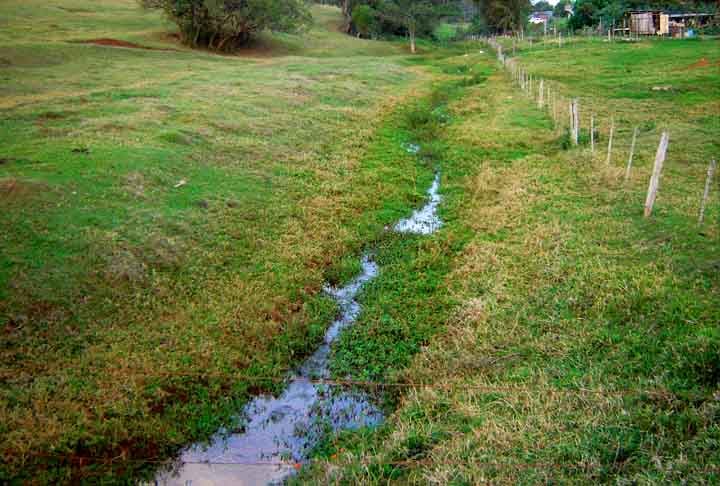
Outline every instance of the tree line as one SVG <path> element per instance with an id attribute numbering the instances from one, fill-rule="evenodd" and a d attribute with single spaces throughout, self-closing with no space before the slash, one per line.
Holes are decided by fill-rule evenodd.
<path id="1" fill-rule="evenodd" d="M 667 10 L 691 10 L 704 9 L 715 13 L 720 0 L 707 4 L 700 0 L 574 0 L 560 0 L 554 7 L 545 0 L 540 0 L 533 6 L 529 0 L 315 0 L 315 2 L 336 5 L 341 9 L 344 19 L 344 29 L 349 34 L 367 38 L 398 36 L 408 37 L 411 52 L 416 52 L 417 38 L 432 36 L 440 23 L 458 21 L 463 7 L 472 7 L 477 13 L 469 30 L 479 34 L 515 33 L 522 32 L 528 22 L 528 15 L 533 11 L 553 10 L 556 17 L 565 17 L 567 4 L 574 10 L 568 21 L 568 27 L 573 30 L 600 24 L 607 25 L 622 18 L 627 11 L 651 8 Z M 304 31 L 312 22 L 309 6 L 310 0 L 138 0 L 143 6 L 162 10 L 178 26 L 182 42 L 194 47 L 204 47 L 220 51 L 232 50 L 245 44 L 261 31 L 267 30 L 294 33 Z"/>
<path id="2" fill-rule="evenodd" d="M 244 45 L 258 33 L 265 30 L 293 33 L 306 29 L 312 22 L 308 0 L 138 0 L 145 8 L 160 9 L 178 26 L 182 42 L 193 47 L 204 47 L 221 51 L 231 50 Z M 457 15 L 457 6 L 461 0 L 334 0 L 317 3 L 331 3 L 340 7 L 345 18 L 345 28 L 348 33 L 368 37 L 376 37 L 382 35 L 405 35 L 409 38 L 411 51 L 416 52 L 416 38 L 431 33 L 442 19 Z"/>
<path id="3" fill-rule="evenodd" d="M 458 16 L 460 0 L 339 0 L 335 3 L 340 6 L 345 19 L 345 28 L 347 32 L 362 37 L 378 37 L 384 35 L 403 35 L 409 38 L 411 52 L 416 52 L 416 40 L 418 36 L 430 36 L 441 21 Z"/>

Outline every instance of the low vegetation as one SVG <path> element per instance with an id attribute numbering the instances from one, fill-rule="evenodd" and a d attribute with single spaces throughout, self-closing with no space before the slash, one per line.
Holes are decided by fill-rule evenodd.
<path id="1" fill-rule="evenodd" d="M 267 30 L 290 33 L 299 31 L 311 23 L 312 19 L 305 0 L 255 0 L 248 2 L 240 2 L 229 0 L 139 0 L 144 7 L 160 9 L 178 26 L 182 41 L 193 47 L 203 46 L 220 51 L 232 50 L 247 44 L 253 36 Z"/>
<path id="2" fill-rule="evenodd" d="M 617 122 L 616 156 L 607 164 L 601 153 L 590 154 L 585 131 L 580 148 L 569 146 L 567 132 L 510 83 L 487 46 L 456 42 L 440 48 L 418 40 L 419 55 L 410 56 L 402 42 L 369 41 L 341 34 L 341 10 L 315 5 L 307 34 L 259 32 L 237 55 L 219 55 L 178 42 L 194 31 L 180 32 L 161 12 L 141 10 L 135 0 L 67 0 L 60 6 L 37 0 L 8 0 L 1 7 L 4 28 L 0 33 L 0 247 L 0 457 L 0 482 L 75 483 L 125 483 L 152 477 L 154 468 L 189 443 L 207 438 L 230 420 L 250 395 L 279 389 L 278 379 L 314 349 L 337 310 L 321 287 L 352 279 L 361 253 L 372 247 L 382 272 L 362 293 L 363 314 L 332 351 L 333 376 L 375 381 L 389 418 L 380 428 L 329 436 L 294 481 L 311 484 L 631 483 L 720 482 L 720 328 L 720 202 L 715 191 L 701 228 L 696 217 L 708 162 L 720 152 L 717 39 L 618 43 L 583 40 L 563 44 L 514 42 L 519 63 L 567 97 L 579 97 L 584 116 L 595 113 L 603 145 L 610 116 Z M 423 202 L 435 170 L 441 173 L 443 229 L 431 236 L 396 235 L 388 227 Z M 671 133 L 671 146 L 653 218 L 642 218 L 642 207 L 657 139 L 663 129 Z M 631 129 L 638 125 L 642 132 L 632 176 L 626 182 L 624 163 Z M 218 49 L 217 39 L 199 36 L 199 44 Z"/>
<path id="3" fill-rule="evenodd" d="M 334 304 L 321 292 L 335 262 L 356 252 L 385 225 L 406 214 L 419 197 L 411 176 L 417 163 L 398 146 L 393 163 L 376 168 L 359 164 L 369 138 L 400 102 L 425 84 L 430 76 L 408 63 L 403 45 L 354 39 L 337 31 L 341 20 L 337 9 L 314 7 L 315 27 L 302 37 L 264 34 L 236 57 L 187 49 L 168 34 L 174 28 L 157 12 L 142 11 L 134 0 L 95 2 L 68 0 L 60 6 L 39 1 L 4 2 L 0 8 L 5 26 L 0 33 L 0 111 L 0 328 L 3 333 L 0 362 L 0 482 L 12 479 L 50 482 L 131 477 L 155 466 L 141 461 L 166 458 L 183 445 L 211 434 L 239 408 L 249 393 L 274 389 L 274 381 L 257 381 L 256 376 L 276 378 L 314 348 L 335 313 Z"/>
<path id="4" fill-rule="evenodd" d="M 416 53 L 417 37 L 430 37 L 443 19 L 456 16 L 458 12 L 458 2 L 442 0 L 338 0 L 337 2 L 341 8 L 346 21 L 346 30 L 350 33 L 355 33 L 359 36 L 392 36 L 399 35 L 406 36 L 409 40 L 411 53 Z"/>
<path id="5" fill-rule="evenodd" d="M 489 53 L 431 63 L 444 73 L 482 73 L 486 80 L 463 89 L 448 90 L 447 123 L 432 137 L 443 176 L 443 229 L 430 239 L 400 239 L 383 247 L 379 254 L 386 270 L 365 293 L 363 318 L 343 339 L 335 353 L 337 377 L 361 377 L 394 384 L 387 389 L 398 407 L 380 430 L 340 434 L 318 448 L 316 461 L 294 481 L 309 484 L 402 484 L 677 483 L 711 484 L 720 480 L 719 447 L 720 286 L 718 252 L 720 208 L 716 181 L 711 215 L 702 228 L 697 226 L 697 212 L 709 161 L 718 155 L 720 96 L 711 63 L 717 61 L 717 40 L 609 44 L 589 41 L 559 48 L 520 47 L 518 61 L 538 78 L 550 79 L 565 96 L 577 96 L 598 115 L 652 131 L 636 158 L 637 167 L 628 182 L 623 181 L 630 129 L 615 138 L 621 154 L 607 165 L 603 153 L 592 156 L 588 147 L 566 148 L 565 135 L 535 103 L 512 86 Z M 643 218 L 643 201 L 661 128 L 671 132 L 671 146 L 654 217 Z M 674 87 L 666 92 L 651 89 L 660 84 Z M 423 111 L 428 114 L 437 109 L 430 100 Z"/>

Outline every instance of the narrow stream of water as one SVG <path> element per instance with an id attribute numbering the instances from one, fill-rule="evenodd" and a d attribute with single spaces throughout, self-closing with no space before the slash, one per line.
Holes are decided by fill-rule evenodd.
<path id="1" fill-rule="evenodd" d="M 192 445 L 182 453 L 173 471 L 161 473 L 155 481 L 156 485 L 170 486 L 225 485 L 260 485 L 280 483 L 295 471 L 295 465 L 306 461 L 311 451 L 327 432 L 378 425 L 383 419 L 382 413 L 364 392 L 315 383 L 311 380 L 329 378 L 328 362 L 331 346 L 343 330 L 355 322 L 362 309 L 356 299 L 364 284 L 378 276 L 379 268 L 367 252 L 362 259 L 362 273 L 342 288 L 325 288 L 326 292 L 337 300 L 342 315 L 329 327 L 322 344 L 289 379 L 289 385 L 278 398 L 267 395 L 257 397 L 247 404 L 240 416 L 241 421 L 245 426 L 241 432 L 231 433 L 220 431 L 209 444 Z M 397 232 L 427 235 L 439 229 L 442 223 L 438 216 L 440 176 L 438 172 L 428 192 L 429 199 L 426 205 L 395 225 Z"/>
<path id="2" fill-rule="evenodd" d="M 427 235 L 433 233 L 439 229 L 442 223 L 437 214 L 438 207 L 441 201 L 441 197 L 439 193 L 440 179 L 440 175 L 438 171 L 428 192 L 430 198 L 426 205 L 420 209 L 414 211 L 410 218 L 400 220 L 395 226 L 395 231 L 403 233 L 410 233 Z"/>

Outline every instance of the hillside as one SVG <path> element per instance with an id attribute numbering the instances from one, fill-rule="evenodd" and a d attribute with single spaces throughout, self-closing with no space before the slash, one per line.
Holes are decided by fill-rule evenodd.
<path id="1" fill-rule="evenodd" d="M 446 71 L 491 70 L 486 82 L 452 94 L 445 107 L 451 121 L 437 138 L 443 170 L 443 217 L 448 223 L 437 236 L 408 255 L 392 247 L 380 255 L 387 271 L 368 292 L 362 321 L 346 334 L 336 350 L 336 373 L 387 383 L 397 407 L 384 426 L 372 433 L 345 433 L 326 441 L 313 464 L 291 484 L 654 484 L 672 483 L 713 484 L 720 479 L 718 383 L 720 358 L 720 186 L 716 175 L 703 226 L 698 226 L 698 214 L 709 162 L 720 154 L 720 98 L 718 40 L 650 41 L 634 44 L 577 39 L 569 45 L 519 45 L 515 59 L 537 82 L 542 78 L 561 101 L 556 124 L 547 105 L 542 107 L 510 80 L 487 47 L 474 47 L 471 56 L 447 61 Z M 661 132 L 670 133 L 669 149 L 653 215 L 645 219 L 642 210 Z M 568 139 L 568 99 L 579 99 L 582 144 L 575 149 Z M 635 126 L 640 127 L 633 167 L 628 181 L 624 176 Z M 590 153 L 590 114 L 596 116 L 596 152 Z M 613 154 L 608 164 L 607 150 L 611 116 L 615 122 Z"/>
<path id="2" fill-rule="evenodd" d="M 304 36 L 269 35 L 233 57 L 191 51 L 175 42 L 171 27 L 155 12 L 141 11 L 134 0 L 74 1 L 9 1 L 0 5 L 0 110 L 0 247 L 0 327 L 4 333 L 1 355 L 0 450 L 4 458 L 0 479 L 29 473 L 42 482 L 45 467 L 71 465 L 52 472 L 78 480 L 86 474 L 130 474 L 149 465 L 126 462 L 79 467 L 75 457 L 165 457 L 189 442 L 210 435 L 239 408 L 250 392 L 278 387 L 271 381 L 251 381 L 254 375 L 277 379 L 302 356 L 311 351 L 335 311 L 333 302 L 320 292 L 325 281 L 339 278 L 333 264 L 354 253 L 384 224 L 408 211 L 423 194 L 414 184 L 415 162 L 397 145 L 392 164 L 377 170 L 357 162 L 378 120 L 384 119 L 397 103 L 430 78 L 406 63 L 402 46 L 353 39 L 338 32 L 339 12 L 330 8 L 314 8 L 316 26 Z"/>
<path id="3" fill-rule="evenodd" d="M 607 43 L 593 38 L 517 45 L 516 63 L 551 89 L 559 103 L 544 106 L 516 85 L 486 44 L 471 42 L 439 46 L 421 42 L 419 55 L 410 56 L 404 43 L 361 40 L 341 34 L 338 9 L 314 6 L 315 26 L 303 36 L 267 34 L 233 56 L 191 50 L 178 43 L 172 25 L 130 0 L 5 1 L 0 6 L 0 305 L 0 482 L 125 484 L 152 478 L 188 445 L 201 444 L 219 430 L 239 435 L 246 429 L 236 416 L 252 398 L 281 397 L 298 365 L 316 352 L 334 318 L 352 320 L 324 357 L 331 383 L 305 383 L 313 390 L 363 390 L 384 424 L 331 434 L 309 452 L 308 465 L 282 456 L 283 466 L 300 472 L 290 482 L 313 484 L 477 484 L 718 482 L 720 346 L 720 187 L 716 176 L 702 226 L 697 221 L 709 161 L 720 156 L 720 59 L 717 39 Z M 643 217 L 645 197 L 661 133 L 671 134 L 667 159 L 652 217 Z M 427 202 L 429 188 L 442 225 L 420 235 L 398 232 L 397 224 Z M 579 146 L 568 134 L 568 100 L 577 98 L 580 110 Z M 634 129 L 639 130 L 632 171 L 625 172 Z M 592 153 L 588 128 L 591 115 L 596 128 Z M 353 298 L 331 298 L 349 287 Z M 352 285 L 374 268 L 363 287 Z M 612 153 L 606 155 L 612 125 Z"/>

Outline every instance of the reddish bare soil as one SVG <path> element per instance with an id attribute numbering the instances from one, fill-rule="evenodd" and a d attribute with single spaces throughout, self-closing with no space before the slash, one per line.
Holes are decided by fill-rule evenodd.
<path id="1" fill-rule="evenodd" d="M 688 66 L 687 65 L 687 69 L 693 69 L 704 68 L 714 66 L 720 66 L 720 61 L 718 61 L 713 63 L 709 61 L 705 58 L 701 58 L 700 60 Z"/>
<path id="2" fill-rule="evenodd" d="M 35 195 L 43 192 L 49 190 L 47 184 L 42 183 L 18 180 L 17 178 L 0 179 L 0 204 L 23 201 Z"/>
<path id="3" fill-rule="evenodd" d="M 171 49 L 156 48 L 144 46 L 126 41 L 119 40 L 110 38 L 100 38 L 96 39 L 93 39 L 78 41 L 80 43 L 87 44 L 91 44 L 111 47 L 128 48 L 132 49 L 153 50 L 161 50 L 166 51 Z"/>

